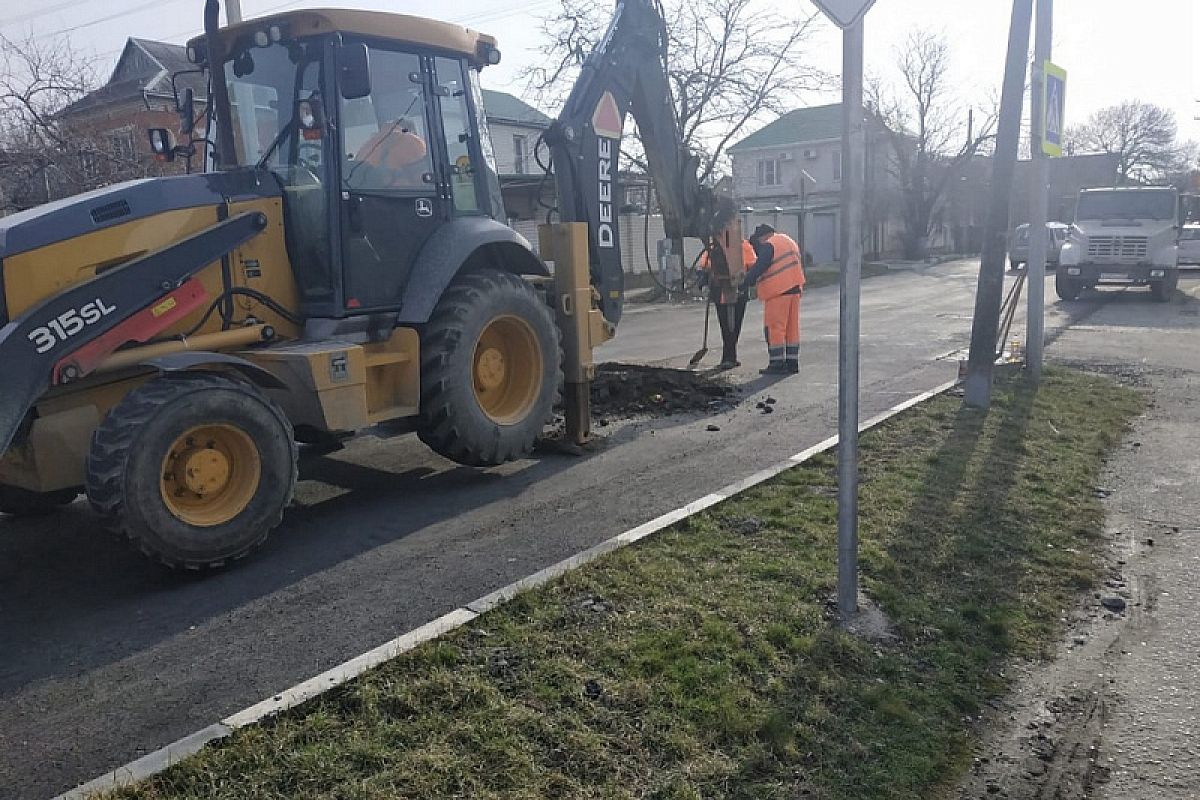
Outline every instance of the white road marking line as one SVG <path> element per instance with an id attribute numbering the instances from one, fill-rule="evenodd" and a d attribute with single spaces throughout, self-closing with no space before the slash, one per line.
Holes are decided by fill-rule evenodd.
<path id="1" fill-rule="evenodd" d="M 227 736 L 235 730 L 296 706 L 352 679 L 388 660 L 460 627 L 527 590 L 538 587 L 603 555 L 634 543 L 768 480 L 836 446 L 838 436 L 832 436 L 784 460 L 613 537 L 486 595 L 318 675 L 232 715 L 217 723 L 60 795 L 54 800 L 86 800 L 93 792 L 125 786 L 151 777 L 184 758 L 196 753 L 207 743 Z M 861 423 L 858 429 L 863 432 L 957 385 L 956 379 L 916 395 Z"/>

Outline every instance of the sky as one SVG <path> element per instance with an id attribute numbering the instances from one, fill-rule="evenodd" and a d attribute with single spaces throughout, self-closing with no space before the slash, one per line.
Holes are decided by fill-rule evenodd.
<path id="1" fill-rule="evenodd" d="M 1166 106 L 1175 112 L 1182 137 L 1200 142 L 1200 72 L 1200 0 L 1056 0 L 1053 60 L 1068 71 L 1067 124 L 1079 122 L 1101 107 L 1134 98 Z M 1001 80 L 1011 4 L 1008 0 L 878 0 L 867 16 L 865 33 L 866 71 L 888 76 L 897 49 L 912 29 L 925 29 L 944 34 L 951 44 L 953 79 L 966 102 L 982 101 Z M 78 51 L 95 56 L 101 75 L 108 76 L 128 35 L 179 43 L 200 32 L 203 0 L 9 0 L 0 11 L 0 33 L 8 37 L 68 35 Z M 461 23 L 498 37 L 504 63 L 484 71 L 484 85 L 520 95 L 524 87 L 517 78 L 522 68 L 536 62 L 541 18 L 557 7 L 557 0 L 274 0 L 241 0 L 245 19 L 291 8 L 339 6 L 403 12 Z M 807 51 L 815 66 L 836 74 L 840 69 L 840 34 L 831 24 L 822 23 Z M 815 10 L 807 0 L 751 0 L 781 15 L 809 15 Z M 812 95 L 803 99 L 813 104 L 838 100 L 835 95 Z"/>

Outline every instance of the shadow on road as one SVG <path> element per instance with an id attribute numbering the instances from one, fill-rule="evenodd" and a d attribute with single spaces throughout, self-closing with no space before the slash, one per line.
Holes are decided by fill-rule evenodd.
<path id="1" fill-rule="evenodd" d="M 34 681 L 85 671 L 120 659 L 347 560 L 478 507 L 518 496 L 533 483 L 548 480 L 579 462 L 579 458 L 549 457 L 504 468 L 507 474 L 452 466 L 440 470 L 426 465 L 400 473 L 321 456 L 303 461 L 301 479 L 321 481 L 340 488 L 340 495 L 307 507 L 291 507 L 262 550 L 220 572 L 201 574 L 172 572 L 154 563 L 103 530 L 83 499 L 52 516 L 33 519 L 4 519 L 0 532 L 0 697 Z M 396 499 L 408 496 L 421 499 L 407 509 Z"/>
<path id="2" fill-rule="evenodd" d="M 173 572 L 152 562 L 124 542 L 103 530 L 83 498 L 52 516 L 30 519 L 0 517 L 0 698 L 32 682 L 84 672 L 118 660 L 365 553 L 487 505 L 512 500 L 537 483 L 548 481 L 599 454 L 607 453 L 636 438 L 707 418 L 699 412 L 638 420 L 599 431 L 595 449 L 580 455 L 541 454 L 534 459 L 488 471 L 456 466 L 426 453 L 410 436 L 378 443 L 345 459 L 317 455 L 301 459 L 301 480 L 322 483 L 335 496 L 289 510 L 262 549 L 221 571 L 201 574 Z M 730 409 L 742 404 L 788 376 L 763 376 L 742 385 Z"/>
<path id="3" fill-rule="evenodd" d="M 1184 288 L 1179 289 L 1169 301 L 1164 303 L 1155 301 L 1146 287 L 1103 287 L 1087 291 L 1076 301 L 1059 301 L 1057 306 L 1067 312 L 1070 318 L 1068 326 L 1087 320 L 1091 325 L 1162 329 L 1194 327 L 1194 322 L 1189 322 L 1187 318 L 1200 315 L 1200 299 L 1184 290 L 1195 284 L 1195 280 L 1184 277 Z M 1117 312 L 1096 319 L 1092 317 L 1103 307 Z M 1065 330 L 1060 328 L 1051 333 L 1054 339 Z"/>

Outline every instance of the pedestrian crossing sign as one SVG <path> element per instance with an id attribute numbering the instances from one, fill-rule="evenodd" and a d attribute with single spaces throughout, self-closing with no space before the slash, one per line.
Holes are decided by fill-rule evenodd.
<path id="1" fill-rule="evenodd" d="M 1042 151 L 1046 156 L 1057 158 L 1063 156 L 1063 137 L 1065 114 L 1065 105 L 1066 71 L 1046 60 L 1042 65 L 1043 74 L 1042 121 L 1041 139 Z"/>

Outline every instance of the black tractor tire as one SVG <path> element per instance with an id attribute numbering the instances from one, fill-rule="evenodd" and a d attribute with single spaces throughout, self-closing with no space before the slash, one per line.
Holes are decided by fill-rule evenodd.
<path id="1" fill-rule="evenodd" d="M 528 456 L 550 419 L 559 395 L 561 360 L 559 333 L 549 307 L 530 283 L 510 273 L 487 269 L 460 274 L 446 290 L 421 334 L 421 411 L 417 429 L 420 440 L 440 455 L 467 466 L 492 466 Z M 483 385 L 484 379 L 501 383 L 495 391 L 506 396 L 490 411 L 484 406 L 500 395 L 487 395 L 494 389 Z M 480 368 L 485 356 L 501 366 L 482 378 Z M 502 357 L 487 345 L 500 336 Z"/>
<path id="2" fill-rule="evenodd" d="M 1078 299 L 1083 290 L 1083 283 L 1078 279 L 1067 276 L 1064 271 L 1058 270 L 1055 275 L 1055 288 L 1057 296 L 1064 301 L 1073 301 Z"/>
<path id="3" fill-rule="evenodd" d="M 291 424 L 279 408 L 252 384 L 220 375 L 198 372 L 169 374 L 152 379 L 129 393 L 108 414 L 93 435 L 87 464 L 86 489 L 90 502 L 109 527 L 126 536 L 148 556 L 174 569 L 196 570 L 218 568 L 251 552 L 281 522 L 283 511 L 291 501 L 298 475 L 298 455 Z M 212 496 L 192 493 L 181 484 L 179 459 L 210 456 L 209 451 L 222 452 L 224 481 Z M 197 444 L 191 434 L 201 439 L 215 439 Z"/>
<path id="4" fill-rule="evenodd" d="M 65 489 L 48 492 L 39 492 L 9 485 L 0 485 L 0 513 L 18 517 L 40 516 L 48 514 L 74 501 L 79 494 L 79 490 L 75 488 Z"/>
<path id="5" fill-rule="evenodd" d="M 1150 282 L 1150 289 L 1152 296 L 1155 301 L 1165 303 L 1170 301 L 1174 296 L 1178 287 L 1179 274 L 1177 269 L 1169 271 L 1164 279 Z"/>

